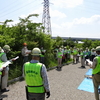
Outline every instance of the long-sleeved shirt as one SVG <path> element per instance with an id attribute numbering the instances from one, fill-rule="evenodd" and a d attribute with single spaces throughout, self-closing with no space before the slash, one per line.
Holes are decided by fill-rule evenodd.
<path id="1" fill-rule="evenodd" d="M 42 66 L 41 75 L 43 79 L 43 85 L 45 88 L 46 92 L 49 92 L 50 90 L 50 88 L 48 80 L 47 71 L 45 65 L 43 64 Z M 31 60 L 30 63 L 38 63 L 40 61 L 35 60 Z M 24 71 L 24 65 L 23 68 L 23 76 L 25 76 Z"/>
<path id="2" fill-rule="evenodd" d="M 21 51 L 23 56 L 29 56 L 29 52 L 31 52 L 30 49 L 29 51 L 27 47 L 23 47 L 22 50 L 23 51 Z"/>

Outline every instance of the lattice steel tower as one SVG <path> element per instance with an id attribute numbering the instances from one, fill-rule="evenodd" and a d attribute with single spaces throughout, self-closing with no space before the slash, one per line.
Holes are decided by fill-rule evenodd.
<path id="1" fill-rule="evenodd" d="M 44 1 L 43 5 L 44 3 L 43 10 L 42 22 L 45 29 L 44 30 L 43 29 L 44 33 L 52 35 L 51 28 L 50 16 L 49 9 L 49 4 L 50 6 L 49 0 L 44 0 Z"/>

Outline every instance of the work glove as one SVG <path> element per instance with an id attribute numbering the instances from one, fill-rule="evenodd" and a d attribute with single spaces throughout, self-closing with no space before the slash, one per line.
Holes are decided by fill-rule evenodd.
<path id="1" fill-rule="evenodd" d="M 50 96 L 50 92 L 46 92 L 46 98 L 49 98 Z"/>

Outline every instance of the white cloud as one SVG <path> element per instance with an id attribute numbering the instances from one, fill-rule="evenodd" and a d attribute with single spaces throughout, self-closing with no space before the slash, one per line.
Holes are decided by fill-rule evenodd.
<path id="1" fill-rule="evenodd" d="M 67 23 L 63 22 L 61 25 L 63 26 L 61 27 L 71 28 L 73 26 L 82 25 L 86 25 L 84 24 L 89 25 L 96 24 L 100 24 L 100 15 L 96 15 L 92 16 L 89 18 L 87 18 L 83 17 L 79 19 L 77 18 L 76 18 L 71 22 L 65 22 Z"/>
<path id="2" fill-rule="evenodd" d="M 81 17 L 83 18 L 77 19 L 79 18 L 74 19 L 73 24 L 93 24 L 98 23 L 96 24 L 100 23 L 100 15 L 94 15 L 89 18 Z"/>
<path id="3" fill-rule="evenodd" d="M 51 9 L 50 16 L 54 17 L 63 18 L 67 17 L 66 14 L 63 13 L 57 10 L 55 10 Z"/>
<path id="4" fill-rule="evenodd" d="M 83 4 L 83 0 L 51 0 L 50 2 L 57 6 L 62 8 L 71 7 L 75 7 L 81 4 Z"/>
<path id="5" fill-rule="evenodd" d="M 54 24 L 52 27 L 53 36 L 61 36 L 76 37 L 74 36 L 79 37 L 100 37 L 99 31 L 97 30 L 99 30 L 100 20 L 100 15 L 94 15 L 89 18 L 88 18 L 83 17 L 79 19 L 77 18 L 76 20 L 76 18 L 72 20 L 74 21 L 70 22 L 63 22 L 60 24 Z"/>

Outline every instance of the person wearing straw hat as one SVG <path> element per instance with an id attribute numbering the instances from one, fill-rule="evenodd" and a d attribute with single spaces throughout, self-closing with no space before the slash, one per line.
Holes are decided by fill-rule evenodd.
<path id="1" fill-rule="evenodd" d="M 63 53 L 61 48 L 59 48 L 57 54 L 57 60 L 58 64 L 57 69 L 61 69 L 62 65 L 62 61 Z"/>

